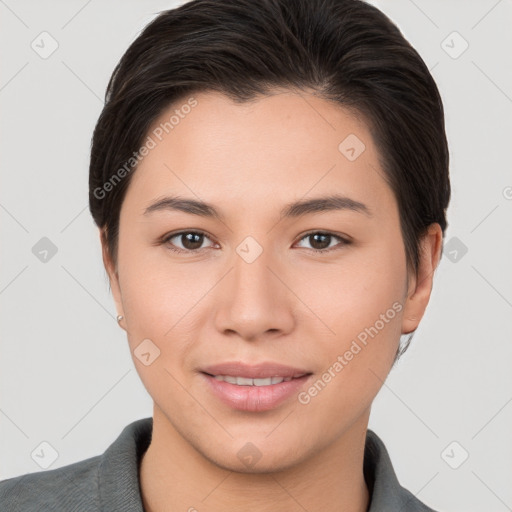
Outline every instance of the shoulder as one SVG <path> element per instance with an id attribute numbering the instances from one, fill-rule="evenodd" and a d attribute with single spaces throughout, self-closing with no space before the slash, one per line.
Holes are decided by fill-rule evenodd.
<path id="1" fill-rule="evenodd" d="M 418 499 L 418 498 L 409 491 L 402 487 L 401 489 L 403 506 L 403 510 L 409 512 L 437 512 Z"/>
<path id="2" fill-rule="evenodd" d="M 149 445 L 152 433 L 152 417 L 137 420 L 126 426 L 117 438 L 104 453 L 63 467 L 27 474 L 0 481 L 0 512 L 96 512 L 103 511 L 144 512 L 140 494 L 138 468 L 142 455 Z"/>
<path id="3" fill-rule="evenodd" d="M 26 474 L 0 481 L 0 510 L 7 512 L 34 512 L 68 510 L 87 510 L 91 512 L 99 510 L 98 493 L 98 467 L 102 456 L 97 456 L 55 469 Z"/>
<path id="4" fill-rule="evenodd" d="M 397 511 L 418 512 L 437 512 L 430 508 L 409 491 L 401 486 L 395 472 L 388 452 L 382 440 L 372 430 L 367 430 L 364 459 L 364 474 L 371 496 L 369 512 Z"/>

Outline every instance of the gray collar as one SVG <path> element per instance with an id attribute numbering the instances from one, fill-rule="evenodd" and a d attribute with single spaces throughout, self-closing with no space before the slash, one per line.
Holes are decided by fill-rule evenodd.
<path id="1" fill-rule="evenodd" d="M 101 510 L 107 512 L 118 510 L 125 512 L 144 512 L 141 497 L 139 477 L 139 467 L 142 456 L 150 444 L 151 438 L 153 419 L 149 417 L 135 421 L 125 427 L 121 434 L 109 447 L 101 457 L 99 469 L 99 487 Z M 435 512 L 419 501 L 415 496 L 400 485 L 393 469 L 389 455 L 381 439 L 372 430 L 367 430 L 364 460 L 364 474 L 370 495 L 370 504 L 368 512 Z"/>

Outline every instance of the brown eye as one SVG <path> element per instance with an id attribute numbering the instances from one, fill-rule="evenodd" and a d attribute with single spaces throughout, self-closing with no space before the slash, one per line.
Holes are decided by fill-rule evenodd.
<path id="1" fill-rule="evenodd" d="M 184 231 L 172 234 L 166 237 L 162 242 L 167 244 L 171 250 L 178 252 L 190 252 L 197 251 L 202 248 L 204 240 L 208 238 L 205 233 L 193 231 Z M 176 239 L 175 243 L 170 241 Z"/>
<path id="2" fill-rule="evenodd" d="M 319 250 L 328 248 L 330 244 L 331 240 L 331 235 L 319 233 L 315 234 L 309 235 L 309 239 L 311 243 L 313 248 Z"/>
<path id="3" fill-rule="evenodd" d="M 316 231 L 307 234 L 300 240 L 308 240 L 311 246 L 311 250 L 315 252 L 320 252 L 324 253 L 329 252 L 333 249 L 340 248 L 350 243 L 350 241 L 338 235 L 332 234 L 334 233 Z M 335 239 L 342 243 L 335 244 L 332 247 L 331 244 Z"/>

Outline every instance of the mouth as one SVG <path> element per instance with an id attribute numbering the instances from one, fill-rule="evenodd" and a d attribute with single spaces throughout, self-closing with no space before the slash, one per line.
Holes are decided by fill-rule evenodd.
<path id="1" fill-rule="evenodd" d="M 208 391 L 223 403 L 233 409 L 245 411 L 258 412 L 274 409 L 300 391 L 312 374 L 304 369 L 290 367 L 274 363 L 264 363 L 253 365 L 235 362 L 231 362 L 205 368 L 199 372 L 208 384 Z"/>
<path id="2" fill-rule="evenodd" d="M 276 384 L 280 384 L 282 382 L 288 382 L 295 378 L 299 378 L 306 374 L 291 377 L 276 376 L 265 378 L 252 378 L 239 376 L 239 377 L 227 375 L 209 375 L 219 381 L 227 382 L 231 384 L 242 386 L 268 386 Z"/>

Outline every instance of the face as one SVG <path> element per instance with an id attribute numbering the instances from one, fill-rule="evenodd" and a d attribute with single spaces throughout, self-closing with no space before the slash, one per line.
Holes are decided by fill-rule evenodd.
<path id="1" fill-rule="evenodd" d="M 401 334 L 415 329 L 429 298 L 431 281 L 408 275 L 397 204 L 380 168 L 378 154 L 367 126 L 343 108 L 312 95 L 284 91 L 239 105 L 219 93 L 205 92 L 186 100 L 167 109 L 148 132 L 151 147 L 135 172 L 121 208 L 117 276 L 112 271 L 104 246 L 104 256 L 119 314 L 123 315 L 135 366 L 155 405 L 155 414 L 202 456 L 225 468 L 240 471 L 265 471 L 289 468 L 336 444 L 353 426 L 366 424 L 371 403 L 392 365 Z M 432 250 L 427 249 L 425 276 L 433 269 L 432 251 L 439 250 L 439 231 Z M 244 451 L 261 458 L 253 469 L 247 463 Z M 171 128 L 161 129 L 178 109 Z M 209 207 L 187 203 L 182 200 L 206 202 Z M 183 203 L 161 201 L 172 196 Z"/>

